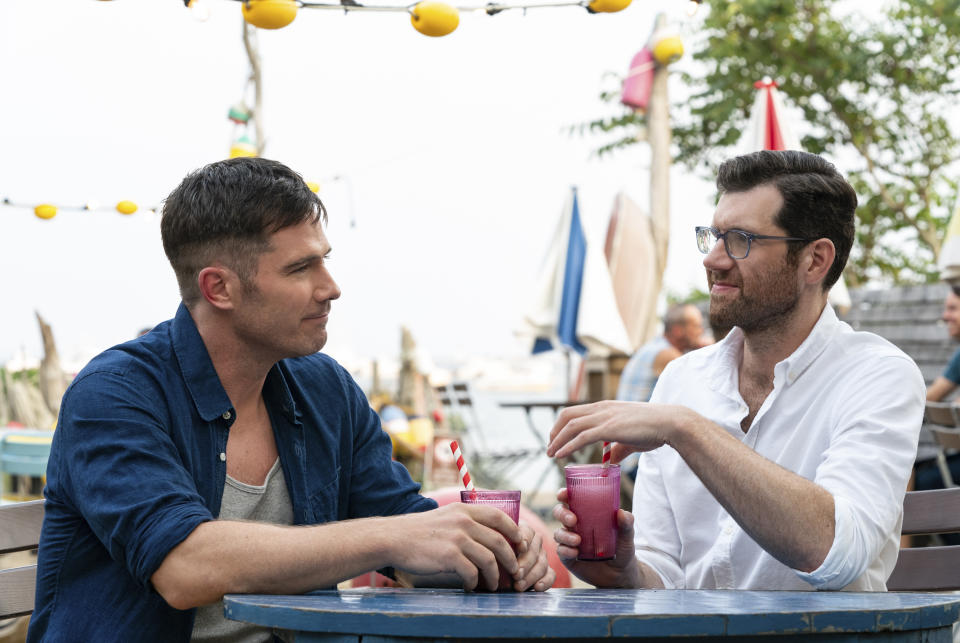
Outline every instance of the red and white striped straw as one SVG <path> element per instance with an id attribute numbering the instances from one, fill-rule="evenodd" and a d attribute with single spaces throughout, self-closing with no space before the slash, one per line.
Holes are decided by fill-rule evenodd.
<path id="1" fill-rule="evenodd" d="M 607 441 L 603 441 L 602 458 L 601 462 L 604 467 L 609 466 L 611 455 L 611 442 Z"/>
<path id="2" fill-rule="evenodd" d="M 456 462 L 464 487 L 469 491 L 473 491 L 474 487 L 467 469 L 467 468 L 457 440 L 450 441 L 450 447 Z"/>

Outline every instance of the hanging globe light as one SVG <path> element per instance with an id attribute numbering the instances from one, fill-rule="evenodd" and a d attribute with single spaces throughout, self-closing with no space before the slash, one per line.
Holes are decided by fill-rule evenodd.
<path id="1" fill-rule="evenodd" d="M 433 0 L 423 0 L 412 7 L 410 11 L 411 15 L 411 23 L 418 32 L 431 37 L 438 37 L 450 34 L 459 26 L 459 14 L 456 8 L 447 4 Z"/>
<path id="2" fill-rule="evenodd" d="M 34 207 L 34 212 L 37 217 L 41 219 L 48 220 L 56 216 L 57 212 L 57 207 L 50 204 L 41 204 Z"/>
<path id="3" fill-rule="evenodd" d="M 131 215 L 137 211 L 138 207 L 134 202 L 127 200 L 122 200 L 116 204 L 116 210 L 122 214 L 127 215 Z"/>
<path id="4" fill-rule="evenodd" d="M 682 40 L 676 33 L 666 30 L 657 30 L 651 37 L 651 47 L 654 58 L 661 65 L 667 66 L 679 59 L 682 55 L 684 50 Z"/>
<path id="5" fill-rule="evenodd" d="M 279 29 L 288 25 L 296 18 L 298 6 L 295 0 L 245 0 L 240 7 L 245 21 L 256 27 L 266 29 Z"/>
<path id="6" fill-rule="evenodd" d="M 596 13 L 609 13 L 618 12 L 626 8 L 631 4 L 631 0 L 591 0 L 587 6 L 588 11 Z"/>

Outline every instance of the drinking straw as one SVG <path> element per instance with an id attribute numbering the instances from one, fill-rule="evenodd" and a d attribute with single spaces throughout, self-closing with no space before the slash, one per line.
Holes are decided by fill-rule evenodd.
<path id="1" fill-rule="evenodd" d="M 450 441 L 450 448 L 453 453 L 465 490 L 474 491 L 474 487 L 467 469 L 467 468 L 457 440 Z"/>
<path id="2" fill-rule="evenodd" d="M 611 453 L 611 442 L 608 441 L 604 441 L 602 451 L 602 467 L 608 467 L 610 463 Z"/>

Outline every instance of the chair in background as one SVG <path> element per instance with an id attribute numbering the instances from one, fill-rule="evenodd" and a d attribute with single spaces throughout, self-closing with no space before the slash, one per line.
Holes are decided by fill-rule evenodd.
<path id="1" fill-rule="evenodd" d="M 952 475 L 947 459 L 948 451 L 960 450 L 960 408 L 950 402 L 928 402 L 925 407 L 924 421 L 927 425 L 937 447 L 936 455 L 937 465 L 946 488 L 950 488 L 958 486 Z"/>
<path id="2" fill-rule="evenodd" d="M 890 591 L 933 591 L 960 590 L 960 545 L 901 548 L 895 569 L 886 583 Z M 960 532 L 960 488 L 907 492 L 904 499 L 902 535 L 919 535 L 940 534 Z"/>
<path id="3" fill-rule="evenodd" d="M 442 407 L 446 415 L 448 428 L 460 441 L 465 455 L 468 459 L 471 475 L 479 486 L 495 489 L 510 483 L 512 478 L 523 466 L 527 466 L 545 457 L 545 446 L 505 449 L 489 444 L 481 423 L 469 384 L 461 381 L 455 381 L 447 384 L 434 386 L 434 391 L 437 401 Z M 527 490 L 533 495 L 539 490 L 543 477 L 534 488 Z"/>
<path id="4" fill-rule="evenodd" d="M 38 546 L 44 511 L 44 500 L 33 501 L 0 506 L 0 555 L 34 549 Z M 9 569 L 0 569 L 0 619 L 8 619 L 29 614 L 33 612 L 36 577 L 36 563 Z M 0 627 L 5 628 L 13 624 L 0 623 Z"/>

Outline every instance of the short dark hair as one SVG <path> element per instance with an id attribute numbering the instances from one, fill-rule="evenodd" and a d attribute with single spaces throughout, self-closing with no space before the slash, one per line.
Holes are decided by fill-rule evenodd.
<path id="1" fill-rule="evenodd" d="M 244 285 L 252 283 L 259 256 L 269 248 L 269 236 L 281 229 L 302 223 L 326 221 L 326 208 L 297 173 L 279 162 L 261 158 L 237 158 L 209 164 L 189 174 L 170 194 L 164 202 L 161 221 L 161 233 L 164 250 L 176 274 L 183 302 L 189 307 L 201 297 L 196 279 L 200 270 L 216 261 L 222 262 L 237 273 Z"/>
<path id="2" fill-rule="evenodd" d="M 854 221 L 857 199 L 854 189 L 832 164 L 817 155 L 799 151 L 773 151 L 765 150 L 729 159 L 720 165 L 716 182 L 719 193 L 747 191 L 759 186 L 769 184 L 775 186 L 783 197 L 784 205 L 774 218 L 774 223 L 786 231 L 787 236 L 814 240 L 826 237 L 833 242 L 837 253 L 823 284 L 825 291 L 838 281 L 849 256 L 855 234 Z M 803 246 L 800 242 L 791 245 L 789 257 L 796 258 Z"/>

